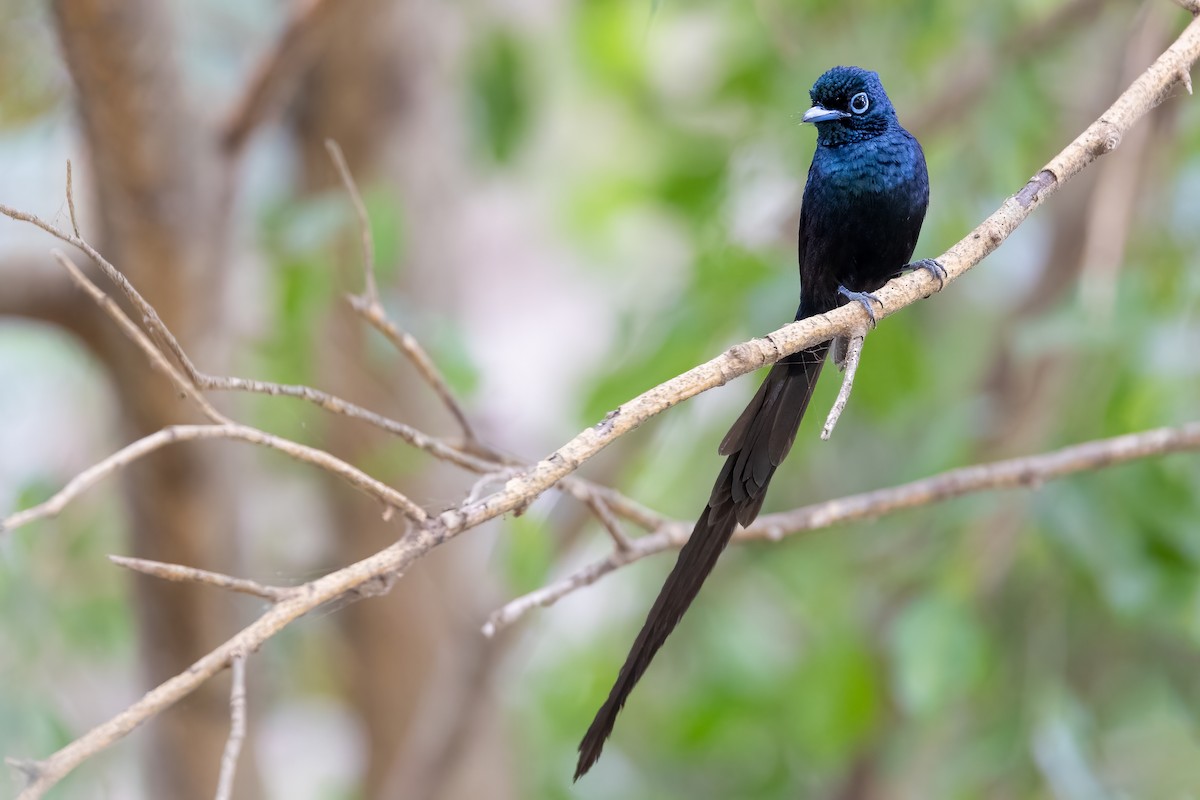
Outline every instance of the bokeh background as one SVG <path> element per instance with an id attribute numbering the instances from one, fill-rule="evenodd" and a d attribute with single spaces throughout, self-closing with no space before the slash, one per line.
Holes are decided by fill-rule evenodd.
<path id="1" fill-rule="evenodd" d="M 457 429 L 409 367 L 346 311 L 342 294 L 361 288 L 354 221 L 321 144 L 337 138 L 366 194 L 388 310 L 430 348 L 491 444 L 537 459 L 629 397 L 791 317 L 797 292 L 793 231 L 815 131 L 798 125 L 812 80 L 843 62 L 878 69 L 904 123 L 926 146 L 934 192 L 918 256 L 934 256 L 962 236 L 1092 120 L 1182 30 L 1189 16 L 1169 1 L 1031 0 L 1003 3 L 794 0 L 344 0 L 317 25 L 281 101 L 232 145 L 220 132 L 294 8 L 265 0 L 0 0 L 0 201 L 67 225 L 63 164 L 73 159 L 83 230 L 154 302 L 203 369 L 319 386 L 446 437 Z M 494 607 L 606 552 L 610 541 L 582 508 L 550 492 L 523 516 L 472 532 L 423 560 L 389 595 L 318 612 L 271 640 L 250 663 L 250 733 L 238 798 L 1188 798 L 1200 788 L 1200 462 L 1183 454 L 1054 482 L 1034 491 L 985 494 L 777 543 L 734 547 L 632 698 L 597 769 L 572 788 L 573 749 L 605 694 L 672 557 L 641 561 L 486 641 L 478 630 Z M 766 503 L 771 511 L 910 480 L 945 469 L 1195 419 L 1200 387 L 1200 104 L 1180 94 L 1163 105 L 960 283 L 888 320 L 869 337 L 853 400 L 831 442 L 818 441 L 821 412 L 810 416 Z M 0 536 L 0 753 L 41 757 L 120 710 L 260 612 L 255 599 L 134 579 L 106 562 L 106 553 L 138 554 L 285 584 L 306 580 L 386 545 L 398 535 L 369 500 L 283 458 L 223 442 L 167 450 L 89 493 L 58 519 Z M 40 232 L 0 219 L 0 514 L 39 501 L 114 447 L 186 415 L 173 393 L 63 279 Z M 219 681 L 81 768 L 52 795 L 63 798 L 211 798 L 228 723 L 228 684 Z M 584 472 L 675 518 L 695 516 L 719 467 L 715 444 L 756 385 L 751 377 L 678 407 L 606 450 Z M 434 509 L 458 502 L 473 480 L 381 436 L 286 399 L 219 397 L 240 418 L 342 455 Z M 837 384 L 827 373 L 812 407 L 827 408 Z"/>

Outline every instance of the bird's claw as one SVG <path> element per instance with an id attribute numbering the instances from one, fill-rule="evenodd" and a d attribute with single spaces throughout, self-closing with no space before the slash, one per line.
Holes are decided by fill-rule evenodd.
<path id="1" fill-rule="evenodd" d="M 872 305 L 872 301 L 879 304 L 882 309 L 883 303 L 877 296 L 870 292 L 855 292 L 850 290 L 843 286 L 838 286 L 838 294 L 850 300 L 859 302 L 865 310 L 868 315 L 871 329 L 876 327 L 877 319 Z"/>
<path id="2" fill-rule="evenodd" d="M 948 274 L 946 270 L 936 258 L 927 258 L 911 263 L 905 267 L 901 272 L 907 272 L 922 269 L 927 270 L 939 283 L 937 291 L 941 291 L 944 286 Z"/>

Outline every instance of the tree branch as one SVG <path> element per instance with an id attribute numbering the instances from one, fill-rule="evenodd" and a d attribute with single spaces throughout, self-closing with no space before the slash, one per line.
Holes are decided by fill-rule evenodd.
<path id="1" fill-rule="evenodd" d="M 83 492 L 132 463 L 168 445 L 183 442 L 216 439 L 241 441 L 277 450 L 296 460 L 316 466 L 341 478 L 353 487 L 378 500 L 387 508 L 395 508 L 417 524 L 429 520 L 426 512 L 401 493 L 325 451 L 291 441 L 249 426 L 230 422 L 220 424 L 178 425 L 165 428 L 135 441 L 76 476 L 66 486 L 45 502 L 12 514 L 0 522 L 0 533 L 14 530 L 35 521 L 54 517 Z"/>
<path id="2" fill-rule="evenodd" d="M 294 590 L 286 587 L 267 586 L 259 583 L 197 568 L 137 558 L 109 555 L 109 560 L 115 564 L 140 573 L 149 575 L 173 582 L 183 582 L 198 583 L 258 597 L 274 602 L 278 602 L 292 595 Z"/>
<path id="3" fill-rule="evenodd" d="M 374 250 L 369 221 L 364 201 L 338 144 L 328 138 L 325 143 L 328 153 L 348 195 L 358 220 L 363 253 L 364 291 L 361 295 L 353 295 L 348 298 L 351 306 L 358 315 L 379 332 L 400 352 L 405 355 L 455 419 L 469 443 L 486 452 L 491 452 L 489 448 L 483 447 L 461 404 L 455 396 L 441 372 L 414 336 L 402 330 L 391 321 L 382 305 L 377 287 Z"/>
<path id="4" fill-rule="evenodd" d="M 829 439 L 847 404 L 852 389 L 866 336 L 865 327 L 847 337 L 840 338 L 834 343 L 835 361 L 843 371 L 843 380 L 837 396 L 821 432 L 822 441 Z M 842 346 L 840 342 L 844 342 L 845 352 L 839 352 Z"/>
<path id="5" fill-rule="evenodd" d="M 230 800 L 233 792 L 233 782 L 238 760 L 246 733 L 246 701 L 245 654 L 238 654 L 233 657 L 231 669 L 232 675 L 232 684 L 230 700 L 230 714 L 231 718 L 230 733 L 222 757 L 215 800 Z"/>
<path id="6" fill-rule="evenodd" d="M 609 414 L 523 474 L 509 481 L 504 489 L 481 501 L 441 513 L 438 521 L 453 534 L 509 511 L 544 491 L 622 435 L 678 403 L 807 347 L 850 332 L 868 322 L 866 311 L 858 304 L 846 304 L 828 313 L 794 322 L 764 337 L 731 347 L 725 353 L 645 392 Z M 936 259 L 946 270 L 945 284 L 951 283 L 994 251 L 1030 214 L 1080 171 L 1119 145 L 1122 135 L 1138 120 L 1166 99 L 1200 56 L 1200 21 L 1193 20 L 1177 40 L 1123 93 L 1111 107 L 973 231 Z M 939 280 L 923 269 L 892 280 L 874 294 L 881 301 L 875 317 L 879 321 L 939 289 Z"/>
<path id="7" fill-rule="evenodd" d="M 38 227 L 61 241 L 81 249 L 122 292 L 139 312 L 154 342 L 149 341 L 146 334 L 109 298 L 85 276 L 73 262 L 59 251 L 53 251 L 54 258 L 65 268 L 69 276 L 117 325 L 147 356 L 153 365 L 173 382 L 179 392 L 193 401 L 209 419 L 221 424 L 229 422 L 196 390 L 237 391 L 301 399 L 327 411 L 363 421 L 399 437 L 407 443 L 439 459 L 481 474 L 526 464 L 500 455 L 480 444 L 478 449 L 487 451 L 488 459 L 473 455 L 400 422 L 376 413 L 338 397 L 307 386 L 279 384 L 231 376 L 214 376 L 199 370 L 156 311 L 124 275 L 84 239 L 67 233 L 38 217 L 0 204 L 0 214 Z M 604 489 L 604 500 L 612 510 L 650 530 L 653 526 L 645 522 L 647 512 L 632 501 L 611 490 Z M 601 488 L 573 477 L 561 487 L 591 507 L 589 497 Z M 171 353 L 187 375 L 186 380 L 163 355 L 163 350 Z M 68 203 L 71 196 L 70 171 L 68 167 Z M 384 314 L 383 321 L 390 326 Z"/>
<path id="8" fill-rule="evenodd" d="M 150 340 L 146 333 L 131 320 L 117 304 L 85 276 L 81 270 L 62 251 L 53 250 L 52 255 L 65 270 L 76 285 L 83 290 L 143 352 L 148 358 L 155 369 L 166 375 L 182 395 L 190 400 L 213 422 L 219 424 L 229 422 L 228 418 L 218 412 L 168 360 L 161 350 Z"/>
<path id="9" fill-rule="evenodd" d="M 844 497 L 762 517 L 736 534 L 733 541 L 779 540 L 787 536 L 824 529 L 839 524 L 881 517 L 898 511 L 934 504 L 972 493 L 1018 488 L 1038 489 L 1044 482 L 1077 473 L 1102 469 L 1155 456 L 1200 449 L 1200 421 L 1177 428 L 1163 428 L 1081 444 L 1048 453 L 956 469 L 902 485 Z M 548 607 L 570 593 L 590 585 L 619 568 L 655 554 L 683 546 L 691 532 L 691 522 L 669 521 L 653 534 L 634 540 L 628 549 L 619 549 L 562 579 L 516 599 L 491 614 L 482 631 L 489 638 L 537 607 Z"/>

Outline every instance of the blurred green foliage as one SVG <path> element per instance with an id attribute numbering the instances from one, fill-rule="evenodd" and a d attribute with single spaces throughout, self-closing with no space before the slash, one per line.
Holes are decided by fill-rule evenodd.
<path id="1" fill-rule="evenodd" d="M 476 146 L 497 163 L 506 163 L 513 157 L 515 148 L 527 134 L 531 112 L 526 57 L 518 39 L 509 33 L 495 32 L 474 48 L 469 80 L 472 131 L 476 136 Z"/>

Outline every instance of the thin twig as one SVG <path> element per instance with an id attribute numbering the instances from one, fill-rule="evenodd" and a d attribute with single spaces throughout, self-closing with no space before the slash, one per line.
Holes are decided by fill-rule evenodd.
<path id="1" fill-rule="evenodd" d="M 376 279 L 376 265 L 373 239 L 366 205 L 353 177 L 340 146 L 332 139 L 325 139 L 325 147 L 347 193 L 358 220 L 362 253 L 364 280 L 364 296 L 369 302 L 378 303 L 379 297 Z"/>
<path id="2" fill-rule="evenodd" d="M 617 550 L 629 550 L 632 546 L 631 541 L 624 531 L 605 500 L 594 493 L 588 493 L 584 502 L 593 513 L 612 539 Z"/>
<path id="3" fill-rule="evenodd" d="M 281 384 L 232 376 L 213 376 L 198 369 L 154 309 L 117 269 L 84 240 L 66 233 L 40 218 L 0 204 L 0 213 L 19 221 L 27 222 L 84 251 L 138 309 L 159 348 L 148 342 L 129 317 L 70 261 L 60 254 L 56 257 L 76 283 L 116 321 L 119 327 L 138 344 L 154 365 L 170 377 L 182 394 L 193 400 L 210 418 L 222 423 L 229 421 L 194 390 L 235 391 L 301 399 L 325 410 L 365 422 L 397 436 L 407 443 L 437 458 L 477 473 L 495 472 L 500 467 L 528 466 L 525 462 L 503 457 L 490 448 L 477 447 L 486 451 L 486 458 L 471 454 L 398 421 L 376 413 L 331 394 L 307 386 Z M 655 522 L 645 522 L 650 512 L 619 493 L 583 482 L 576 484 L 582 492 L 603 490 L 606 501 L 614 511 L 649 530 L 653 529 Z M 161 356 L 162 349 L 170 351 L 188 374 L 190 382 L 174 372 L 175 367 Z"/>
<path id="4" fill-rule="evenodd" d="M 0 204 L 0 214 L 15 220 L 29 223 L 41 229 L 54 237 L 83 251 L 122 292 L 141 315 L 149 330 L 167 333 L 167 339 L 172 355 L 176 357 L 190 377 L 195 371 L 195 367 L 174 338 L 169 332 L 154 308 L 148 303 L 127 278 L 84 239 L 66 232 L 37 216 Z"/>
<path id="5" fill-rule="evenodd" d="M 295 592 L 291 588 L 265 585 L 252 581 L 192 567 L 149 560 L 115 555 L 108 555 L 109 560 L 115 564 L 134 571 L 173 582 L 199 583 L 258 597 L 274 602 L 278 602 L 289 597 Z"/>
<path id="6" fill-rule="evenodd" d="M 38 520 L 54 517 L 83 492 L 135 461 L 165 446 L 181 442 L 221 439 L 245 442 L 277 450 L 296 460 L 316 466 L 341 478 L 352 486 L 377 499 L 386 507 L 394 507 L 414 522 L 425 523 L 429 518 L 422 509 L 401 493 L 327 452 L 270 434 L 255 428 L 231 422 L 223 424 L 181 425 L 167 427 L 133 442 L 77 475 L 61 490 L 44 502 L 11 515 L 0 522 L 0 532 L 11 531 Z"/>
<path id="7" fill-rule="evenodd" d="M 0 214 L 35 225 L 61 241 L 81 249 L 123 293 L 139 312 L 154 342 L 174 356 L 195 388 L 214 391 L 235 391 L 292 397 L 304 400 L 331 412 L 358 419 L 398 436 L 407 443 L 434 456 L 475 472 L 486 472 L 495 468 L 494 460 L 485 460 L 433 438 L 410 426 L 368 410 L 335 396 L 307 386 L 288 385 L 231 376 L 215 376 L 199 370 L 156 311 L 121 273 L 85 240 L 67 233 L 38 217 L 0 204 Z M 113 309 L 97 298 L 105 296 L 91 281 L 84 278 L 85 283 L 79 284 L 112 316 Z M 207 414 L 217 413 L 206 401 L 180 385 L 179 389 L 200 404 Z M 146 342 L 134 339 L 161 369 L 165 363 L 146 349 Z M 431 367 L 431 362 L 411 336 L 411 344 Z M 73 206 L 72 187 L 68 181 L 68 205 Z M 135 336 L 125 322 L 118 323 L 131 337 Z M 464 430 L 470 430 L 469 423 Z"/>
<path id="8" fill-rule="evenodd" d="M 618 516 L 629 521 L 648 532 L 653 532 L 669 521 L 666 517 L 611 488 L 590 482 L 575 476 L 566 476 L 556 485 L 559 489 L 586 503 L 587 495 L 596 495 Z"/>
<path id="9" fill-rule="evenodd" d="M 98 288 L 62 251 L 54 249 L 52 255 L 67 271 L 73 282 L 87 293 L 128 337 L 138 346 L 149 359 L 153 367 L 167 376 L 182 394 L 196 404 L 206 417 L 218 424 L 229 423 L 229 419 L 215 409 L 207 399 L 199 393 L 194 384 L 185 378 L 168 360 L 158 346 L 153 343 L 143 330 L 130 319 L 115 301 Z"/>
<path id="10" fill-rule="evenodd" d="M 490 454 L 490 450 L 482 445 L 466 413 L 439 369 L 415 337 L 401 329 L 390 320 L 382 304 L 377 286 L 375 256 L 369 218 L 364 201 L 339 145 L 328 138 L 324 144 L 357 215 L 362 251 L 364 278 L 364 292 L 360 295 L 352 295 L 347 298 L 353 310 L 386 338 L 399 351 L 407 357 L 455 419 L 467 440 L 476 445 L 478 449 Z"/>
<path id="11" fill-rule="evenodd" d="M 387 315 L 381 303 L 358 296 L 349 296 L 348 301 L 357 314 L 380 333 L 399 351 L 407 357 L 425 381 L 430 385 L 446 408 L 454 417 L 466 439 L 481 447 L 478 437 L 463 408 L 453 393 L 441 372 L 415 337 L 395 325 Z"/>
<path id="12" fill-rule="evenodd" d="M 160 684 L 113 718 L 91 729 L 45 759 L 27 763 L 23 771 L 32 778 L 19 796 L 17 800 L 36 800 L 85 760 L 119 740 L 146 721 L 190 694 L 212 677 L 228 666 L 240 654 L 252 652 L 290 623 L 312 610 L 384 575 L 401 572 L 441 540 L 426 529 L 415 529 L 396 543 L 358 562 L 299 587 L 295 595 L 272 606 L 256 620 L 230 639 L 194 663 L 186 670 Z"/>
<path id="13" fill-rule="evenodd" d="M 223 752 L 215 800 L 228 800 L 232 797 L 234 776 L 247 728 L 246 701 L 246 654 L 240 653 L 233 656 L 231 665 L 232 683 L 230 702 L 230 732 Z"/>
<path id="14" fill-rule="evenodd" d="M 78 224 L 74 199 L 73 184 L 72 163 L 70 159 L 66 160 L 66 197 L 68 205 L 69 215 L 74 235 L 81 238 L 81 236 Z"/>
<path id="15" fill-rule="evenodd" d="M 823 440 L 829 439 L 849 400 L 865 339 L 865 329 L 845 338 L 847 351 L 841 355 L 840 366 L 844 370 L 842 383 L 835 401 L 829 412 L 821 434 Z"/>
<path id="16" fill-rule="evenodd" d="M 1200 450 L 1200 421 L 1177 428 L 1163 428 L 1080 444 L 1044 454 L 955 469 L 914 482 L 823 502 L 781 513 L 764 516 L 735 535 L 734 541 L 777 540 L 785 537 L 855 521 L 871 519 L 904 510 L 937 503 L 976 492 L 1018 488 L 1037 488 L 1047 481 L 1084 471 L 1093 471 L 1141 459 L 1179 452 Z M 492 614 L 482 629 L 490 637 L 537 607 L 548 607 L 566 595 L 591 584 L 619 568 L 652 555 L 682 546 L 690 534 L 691 524 L 672 520 L 655 533 L 635 540 L 627 551 L 619 551 L 589 564 L 566 577 L 513 600 Z"/>
<path id="17" fill-rule="evenodd" d="M 471 454 L 404 423 L 369 410 L 331 394 L 304 385 L 289 385 L 229 376 L 214 376 L 198 371 L 195 376 L 200 389 L 216 391 L 235 391 L 301 399 L 327 411 L 364 422 L 396 436 L 408 444 L 442 460 L 476 473 L 485 473 L 497 469 L 497 462 Z"/>

